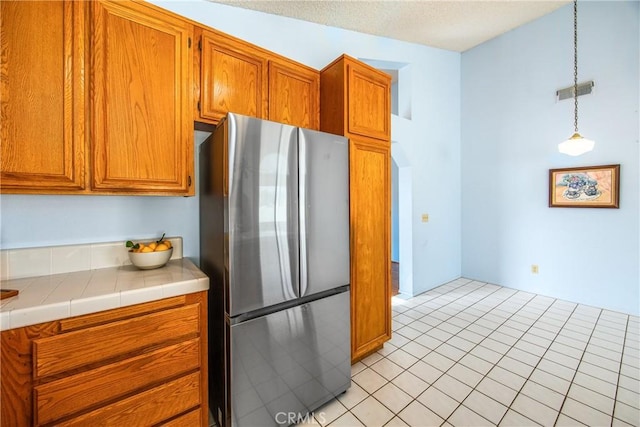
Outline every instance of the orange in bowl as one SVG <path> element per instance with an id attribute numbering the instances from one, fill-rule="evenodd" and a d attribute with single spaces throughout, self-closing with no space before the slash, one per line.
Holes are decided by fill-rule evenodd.
<path id="1" fill-rule="evenodd" d="M 166 264 L 172 256 L 173 249 L 172 247 L 165 250 L 145 252 L 133 252 L 131 249 L 128 253 L 131 263 L 138 268 L 145 270 L 159 268 Z"/>

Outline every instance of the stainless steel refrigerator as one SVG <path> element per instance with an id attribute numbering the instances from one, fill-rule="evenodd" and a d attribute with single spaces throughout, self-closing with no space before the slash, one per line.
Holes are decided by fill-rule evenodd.
<path id="1" fill-rule="evenodd" d="M 209 300 L 209 391 L 211 412 L 221 426 L 259 427 L 294 424 L 308 420 L 316 409 L 350 387 L 350 322 L 349 171 L 348 140 L 344 137 L 229 113 L 200 147 L 200 266 L 210 278 Z"/>

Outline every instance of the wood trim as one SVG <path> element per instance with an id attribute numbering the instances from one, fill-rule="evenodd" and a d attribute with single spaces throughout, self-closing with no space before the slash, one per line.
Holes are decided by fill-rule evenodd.
<path id="1" fill-rule="evenodd" d="M 340 58 L 331 64 L 323 69 L 320 74 L 320 130 L 326 132 L 341 135 L 346 135 L 347 112 L 346 105 L 346 94 L 345 67 Z"/>
<path id="2" fill-rule="evenodd" d="M 179 296 L 175 297 L 119 308 L 60 320 L 60 332 L 69 332 L 74 330 L 98 325 L 115 321 L 113 319 L 121 320 L 166 309 L 185 305 L 186 301 L 186 296 Z"/>
<path id="3" fill-rule="evenodd" d="M 49 322 L 36 325 L 2 331 L 0 335 L 1 342 L 0 347 L 0 388 L 1 392 L 0 413 L 0 424 L 21 427 L 28 427 L 32 425 L 33 398 L 32 391 L 32 339 L 52 336 L 58 333 L 57 322 Z"/>

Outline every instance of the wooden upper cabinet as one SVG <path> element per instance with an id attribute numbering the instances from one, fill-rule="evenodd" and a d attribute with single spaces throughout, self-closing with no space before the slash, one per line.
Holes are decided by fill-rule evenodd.
<path id="1" fill-rule="evenodd" d="M 319 130 L 320 75 L 318 71 L 295 62 L 282 60 L 270 60 L 269 65 L 269 120 L 270 120 L 316 130 Z"/>
<path id="2" fill-rule="evenodd" d="M 390 120 L 391 116 L 390 107 L 390 76 L 382 72 L 357 62 L 347 61 L 347 75 L 349 116 L 348 129 L 350 133 L 386 140 L 390 140 Z"/>
<path id="3" fill-rule="evenodd" d="M 85 70 L 85 23 L 86 3 L 71 1 L 22 1 L 2 0 L 0 4 L 1 40 L 1 80 L 0 93 L 1 113 L 0 191 L 7 193 L 48 192 L 64 190 L 80 190 L 84 188 L 86 143 L 85 130 L 85 108 L 86 98 L 84 74 Z"/>
<path id="4" fill-rule="evenodd" d="M 192 50 L 193 28 L 191 23 L 152 5 L 136 2 L 96 1 L 92 3 L 91 64 L 92 162 L 93 170 L 92 189 L 97 191 L 149 194 L 173 194 L 194 195 L 193 170 Z"/>
<path id="5" fill-rule="evenodd" d="M 250 44 L 218 32 L 203 30 L 199 44 L 200 52 L 200 79 L 198 109 L 200 121 L 212 123 L 216 123 L 229 112 L 260 118 L 267 118 L 267 101 L 268 69 L 267 58 L 262 50 Z"/>
<path id="6" fill-rule="evenodd" d="M 391 77 L 385 73 L 346 55 L 342 55 L 321 71 L 321 112 L 323 129 L 329 132 L 347 135 L 351 134 L 373 138 L 385 141 L 390 141 L 390 122 L 391 118 L 390 93 Z"/>

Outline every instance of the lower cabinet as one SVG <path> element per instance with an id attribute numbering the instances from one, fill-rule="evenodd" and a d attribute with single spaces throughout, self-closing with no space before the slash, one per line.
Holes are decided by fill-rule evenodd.
<path id="1" fill-rule="evenodd" d="M 1 336 L 2 363 L 0 367 L 2 400 L 0 424 L 15 426 L 155 425 L 188 426 L 208 426 L 207 327 L 206 291 L 82 316 L 4 331 Z"/>

